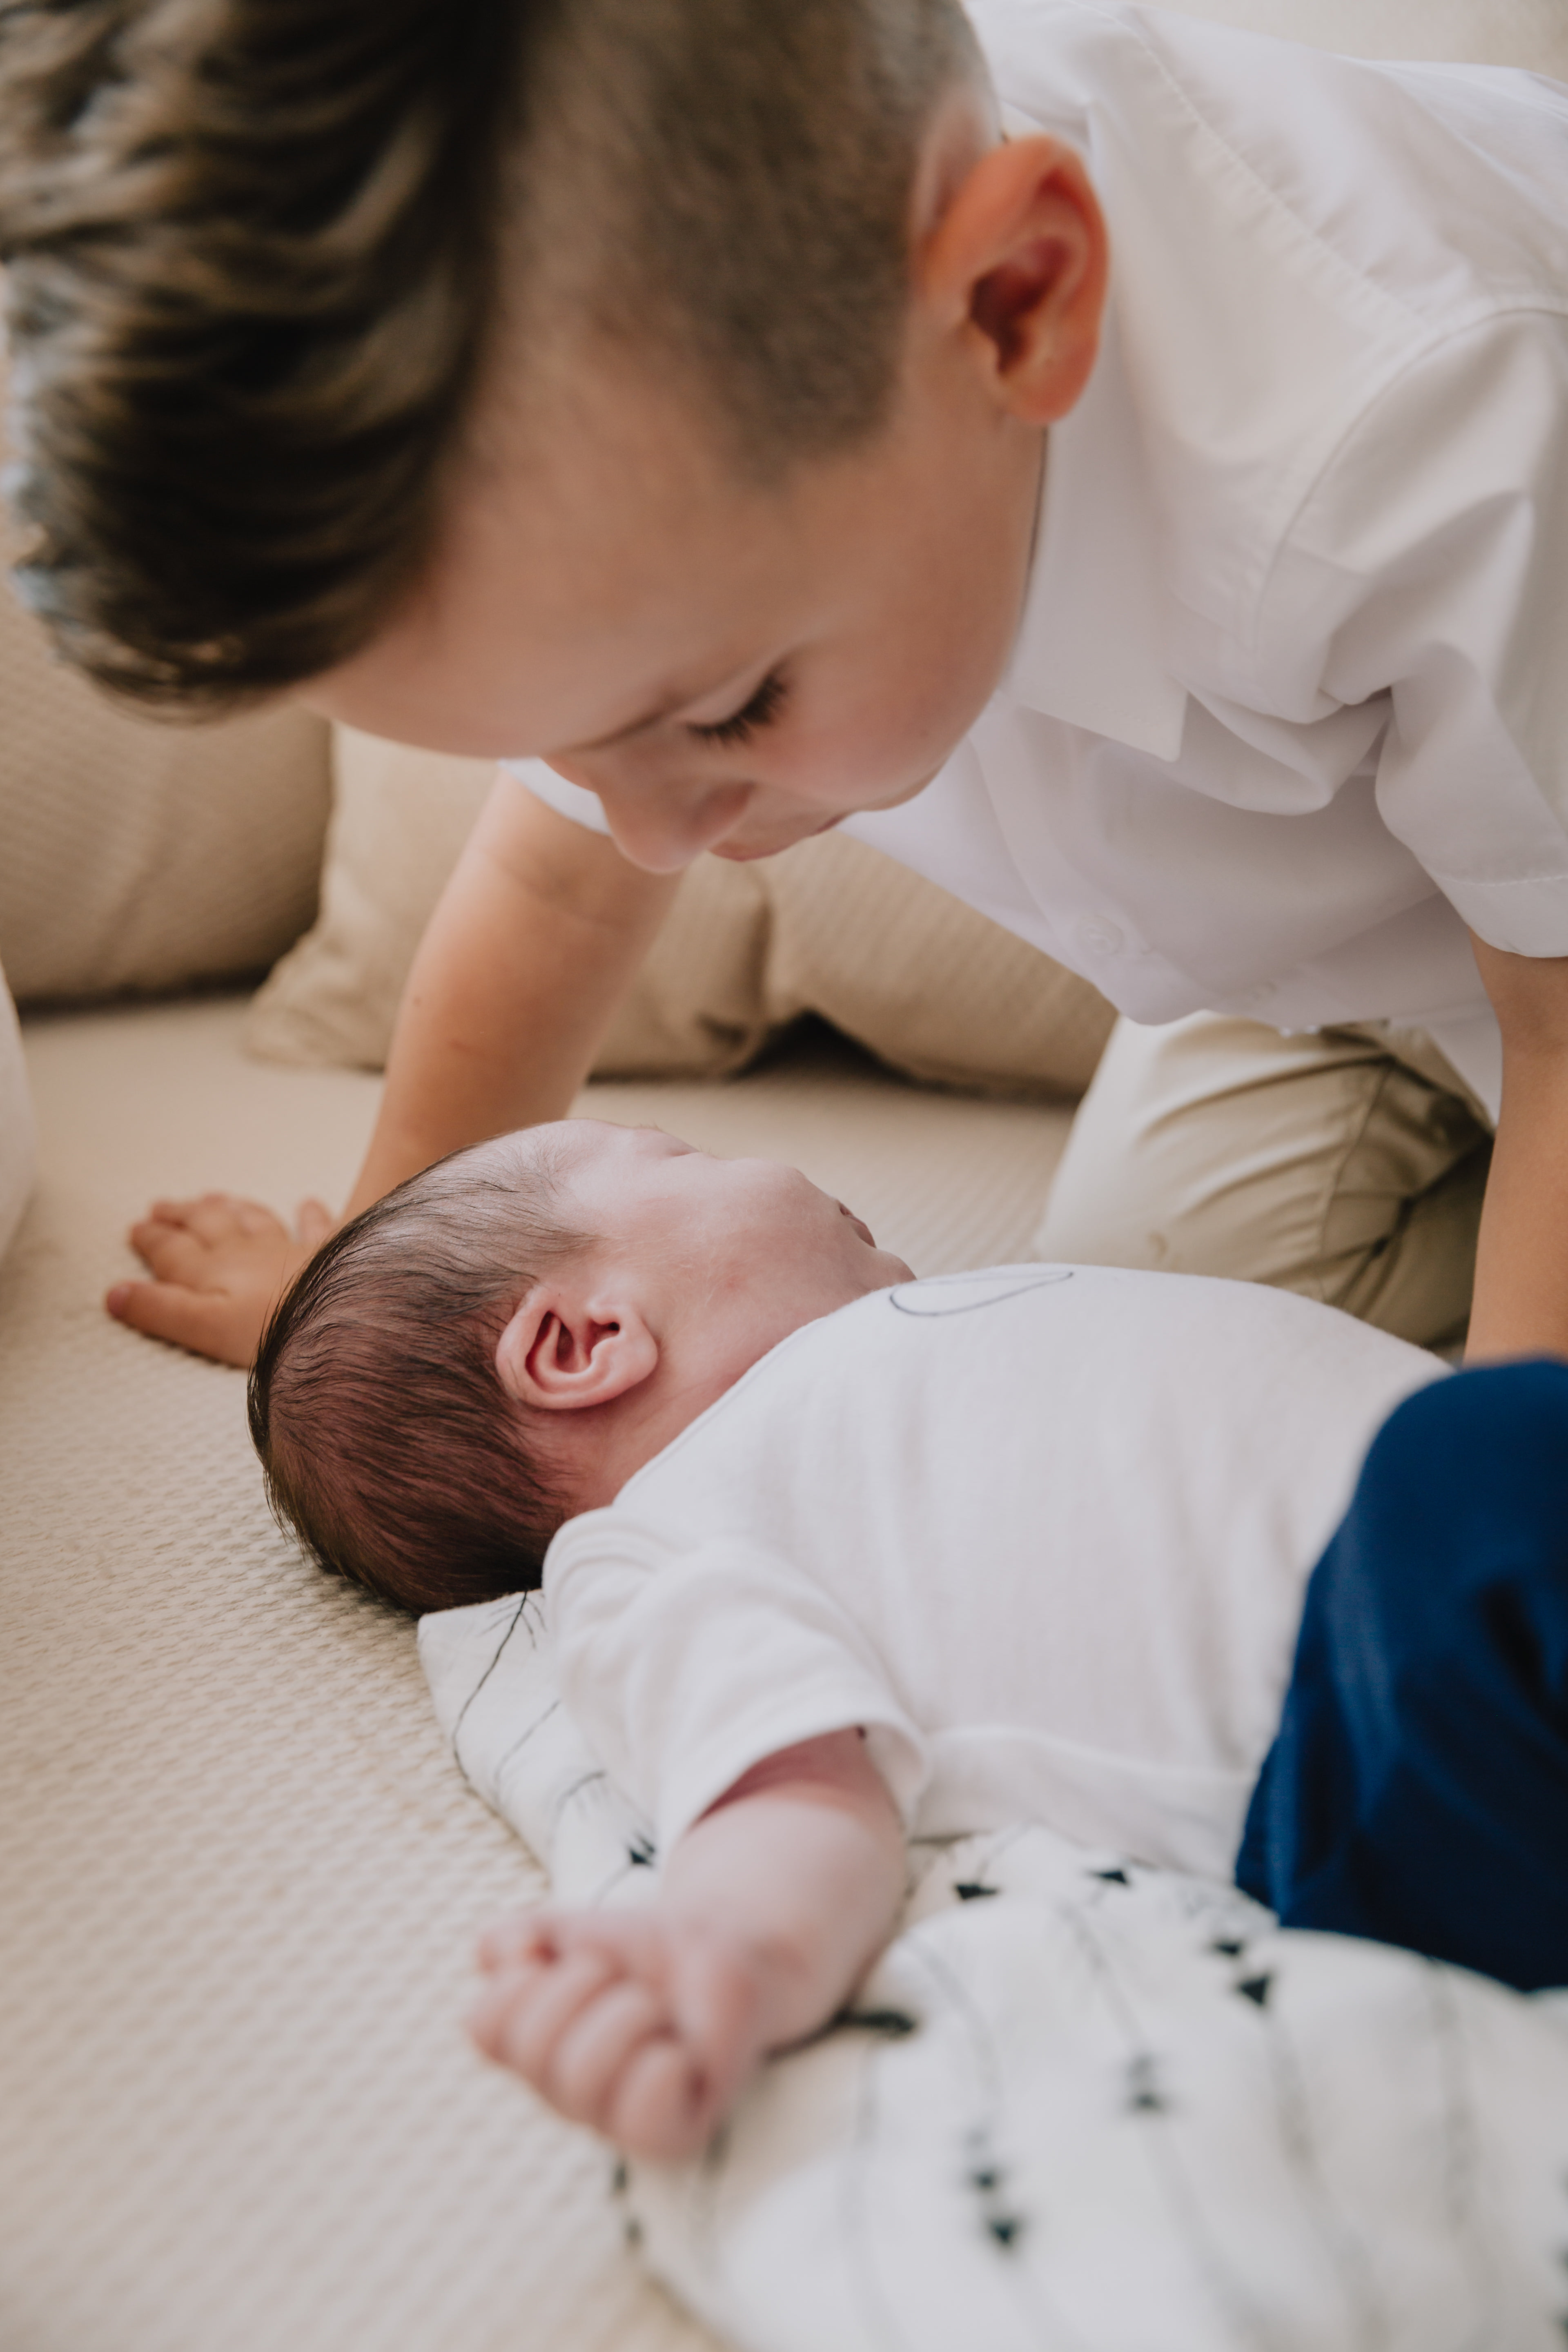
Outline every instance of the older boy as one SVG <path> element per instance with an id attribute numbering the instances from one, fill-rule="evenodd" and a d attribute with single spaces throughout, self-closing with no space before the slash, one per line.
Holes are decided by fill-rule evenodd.
<path id="1" fill-rule="evenodd" d="M 0 210 L 26 391 L 24 506 L 42 532 L 27 587 L 75 656 L 130 691 L 216 701 L 293 687 L 331 714 L 417 743 L 549 760 L 499 786 L 416 966 L 357 1206 L 455 1143 L 563 1108 L 684 864 L 702 849 L 756 856 L 850 815 L 856 829 L 1092 976 L 1141 1023 L 1194 1014 L 1324 1034 L 1270 1051 L 1254 1024 L 1118 1045 L 1100 1098 L 1186 1192 L 1068 1166 L 1046 1239 L 1052 1250 L 1211 1265 L 1242 1235 L 1249 1266 L 1431 1339 L 1462 1321 L 1477 1179 L 1508 1076 L 1477 1273 L 1476 1349 L 1568 1346 L 1567 671 L 1555 650 L 1568 542 L 1568 96 L 1529 77 L 1351 63 L 1093 0 L 983 0 L 984 69 L 952 0 L 595 0 L 383 14 L 238 0 L 199 17 L 155 0 L 10 0 Z M 294 1245 L 216 1204 L 163 1207 L 135 1236 L 158 1280 L 118 1293 L 115 1309 L 148 1329 L 244 1358 Z M 1184 1143 L 1242 1103 L 1197 1185 Z M 1331 1076 L 1332 1130 L 1288 1108 Z M 1426 1232 L 1448 1233 L 1436 1282 L 1411 1274 Z"/>
<path id="2" fill-rule="evenodd" d="M 283 1303 L 252 1375 L 252 1422 L 275 1500 L 325 1563 L 424 1608 L 543 1584 L 564 1699 L 606 1769 L 655 1823 L 665 1867 L 653 1915 L 536 1919 L 492 1939 L 479 2038 L 566 2109 L 649 2154 L 679 2154 L 702 2138 L 759 2055 L 823 2022 L 888 1935 L 903 1885 L 903 1830 L 952 1834 L 1020 1819 L 1221 1879 L 1247 1823 L 1242 1878 L 1297 1922 L 1385 1937 L 1532 1985 L 1568 1975 L 1568 1893 L 1560 1828 L 1568 1802 L 1568 1369 L 1535 1365 L 1448 1376 L 1430 1357 L 1332 1312 L 1251 1286 L 1099 1269 L 1018 1266 L 917 1283 L 846 1209 L 783 1165 L 712 1160 L 662 1134 L 581 1121 L 503 1139 L 441 1162 L 333 1238 Z"/>

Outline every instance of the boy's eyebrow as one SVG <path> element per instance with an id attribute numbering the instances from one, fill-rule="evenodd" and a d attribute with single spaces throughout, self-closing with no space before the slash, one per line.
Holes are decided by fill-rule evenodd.
<path id="1" fill-rule="evenodd" d="M 696 687 L 678 686 L 664 689 L 656 703 L 637 719 L 596 740 L 573 747 L 573 751 L 593 752 L 611 748 L 652 727 L 693 702 L 704 700 L 733 680 L 737 690 L 756 665 L 752 660 L 740 665 L 711 684 Z"/>
<path id="2" fill-rule="evenodd" d="M 574 748 L 578 751 L 595 751 L 610 748 L 645 730 L 700 697 L 689 692 L 670 690 L 661 695 L 658 702 L 642 715 L 606 735 Z"/>

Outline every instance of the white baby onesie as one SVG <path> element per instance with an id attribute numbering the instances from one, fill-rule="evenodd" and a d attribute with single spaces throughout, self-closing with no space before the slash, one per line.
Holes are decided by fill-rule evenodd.
<path id="1" fill-rule="evenodd" d="M 914 1833 L 963 1832 L 1024 1818 L 1176 1868 L 1228 1876 L 1252 1783 L 1277 1724 L 1309 1573 L 1345 1506 L 1371 1437 L 1396 1403 L 1445 1369 L 1432 1357 L 1331 1309 L 1256 1286 L 1197 1277 L 1032 1265 L 911 1283 L 865 1298 L 794 1333 L 628 1482 L 614 1504 L 567 1523 L 547 1554 L 543 1585 L 566 1704 L 608 1772 L 670 1843 L 755 1762 L 797 1741 L 859 1725 Z"/>

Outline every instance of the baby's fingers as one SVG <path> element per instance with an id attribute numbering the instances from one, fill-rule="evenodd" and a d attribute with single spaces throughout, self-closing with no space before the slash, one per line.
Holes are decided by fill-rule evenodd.
<path id="1" fill-rule="evenodd" d="M 489 1972 L 513 1969 L 538 1959 L 554 1957 L 555 1948 L 549 1915 L 537 1908 L 508 1916 L 485 1928 L 479 1938 L 476 1954 L 479 1967 Z"/>
<path id="2" fill-rule="evenodd" d="M 668 2019 L 647 1987 L 624 1979 L 605 1987 L 581 2010 L 556 2040 L 537 2084 L 559 2112 L 591 2127 L 608 2133 L 623 2083 L 641 2054 L 656 2043 L 668 2040 Z"/>
<path id="3" fill-rule="evenodd" d="M 698 2156 L 711 2137 L 720 2112 L 691 2054 L 678 2042 L 667 2036 L 645 2043 L 631 2058 L 617 2083 L 601 2130 L 630 2155 L 658 2162 L 674 2162 Z"/>
<path id="4" fill-rule="evenodd" d="M 566 1999 L 556 2004 L 557 1985 L 543 1992 L 544 1980 L 562 1976 L 569 1963 L 546 1962 L 494 1981 L 469 2017 L 469 2031 L 484 2053 L 520 2074 L 567 2118 L 596 2130 L 636 2155 L 667 2162 L 697 2154 L 710 2137 L 719 2111 L 698 2063 L 673 2036 L 666 2012 L 649 1989 L 628 1979 L 602 1983 L 560 2022 Z"/>
<path id="5" fill-rule="evenodd" d="M 613 1965 L 598 1954 L 584 1950 L 561 1959 L 546 1958 L 495 1979 L 469 2013 L 468 2032 L 485 2055 L 520 2074 L 548 2095 L 548 2077 L 555 2046 L 584 2007 L 619 1976 Z"/>

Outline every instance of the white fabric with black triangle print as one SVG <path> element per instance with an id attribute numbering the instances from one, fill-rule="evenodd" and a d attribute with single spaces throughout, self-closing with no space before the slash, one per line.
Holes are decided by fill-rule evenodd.
<path id="1" fill-rule="evenodd" d="M 659 2277 L 742 2352 L 1545 2352 L 1568 2338 L 1568 2000 L 1518 1995 L 1478 1978 L 1373 1945 L 1285 1930 L 1238 1892 L 1082 1851 L 1040 1827 L 1023 1826 L 952 1844 L 915 1848 L 915 1884 L 902 1929 L 847 2017 L 765 2071 L 701 2163 L 616 2169 L 627 2229 Z M 419 1641 L 437 1709 L 465 1775 L 548 1864 L 562 1901 L 637 1901 L 658 1884 L 648 1833 L 596 1769 L 556 1696 L 536 1599 L 427 1617 Z"/>

